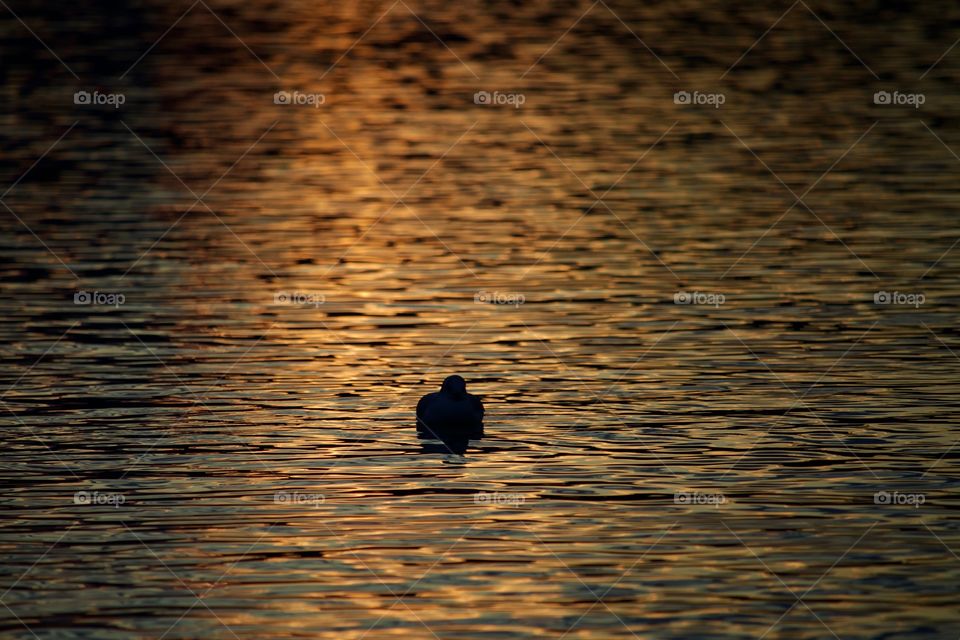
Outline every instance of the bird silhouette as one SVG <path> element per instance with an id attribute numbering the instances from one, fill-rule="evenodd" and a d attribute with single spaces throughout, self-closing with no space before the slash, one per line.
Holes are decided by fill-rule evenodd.
<path id="1" fill-rule="evenodd" d="M 440 439 L 453 452 L 463 454 L 469 440 L 482 438 L 484 434 L 483 424 L 484 408 L 479 397 L 467 393 L 465 380 L 460 375 L 451 375 L 444 380 L 439 392 L 430 393 L 422 397 L 416 407 L 418 437 Z"/>

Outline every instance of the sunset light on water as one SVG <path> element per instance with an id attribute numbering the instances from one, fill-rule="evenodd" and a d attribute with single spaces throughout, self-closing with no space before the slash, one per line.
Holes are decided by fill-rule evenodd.
<path id="1" fill-rule="evenodd" d="M 0 420 L 7 438 L 0 471 L 0 639 L 227 638 L 956 638 L 960 635 L 958 477 L 960 248 L 957 7 L 949 3 L 811 3 L 738 5 L 710 2 L 218 2 L 79 5 L 1 0 L 0 158 Z"/>

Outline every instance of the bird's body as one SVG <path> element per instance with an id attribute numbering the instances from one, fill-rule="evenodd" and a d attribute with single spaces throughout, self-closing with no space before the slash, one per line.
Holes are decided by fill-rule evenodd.
<path id="1" fill-rule="evenodd" d="M 468 440 L 482 438 L 484 409 L 480 398 L 466 392 L 466 384 L 462 377 L 455 375 L 445 379 L 440 391 L 423 396 L 419 402 L 416 409 L 418 434 L 422 437 L 439 439 L 457 449 L 465 449 Z"/>

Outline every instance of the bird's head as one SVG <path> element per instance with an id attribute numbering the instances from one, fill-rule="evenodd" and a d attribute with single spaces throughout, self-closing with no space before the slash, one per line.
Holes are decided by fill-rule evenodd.
<path id="1" fill-rule="evenodd" d="M 441 391 L 452 395 L 455 397 L 461 397 L 466 394 L 466 384 L 464 379 L 458 375 L 451 375 L 444 380 L 442 384 Z"/>

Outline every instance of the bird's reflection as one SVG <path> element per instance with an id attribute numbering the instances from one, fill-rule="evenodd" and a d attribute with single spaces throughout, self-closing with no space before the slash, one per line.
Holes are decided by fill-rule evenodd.
<path id="1" fill-rule="evenodd" d="M 457 445 L 450 444 L 442 442 L 425 442 L 421 443 L 420 454 L 431 454 L 451 455 L 463 456 L 466 452 L 469 444 Z"/>

